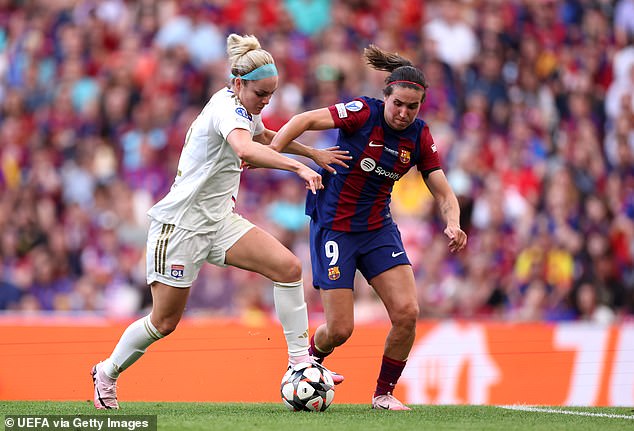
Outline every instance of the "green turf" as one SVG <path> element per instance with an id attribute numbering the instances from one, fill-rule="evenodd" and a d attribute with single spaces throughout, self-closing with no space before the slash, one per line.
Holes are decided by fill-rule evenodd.
<path id="1" fill-rule="evenodd" d="M 473 431 L 480 430 L 523 431 L 534 430 L 555 431 L 560 430 L 589 431 L 634 430 L 634 411 L 630 408 L 584 408 L 554 407 L 559 410 L 589 412 L 599 414 L 626 415 L 633 419 L 582 416 L 507 410 L 491 406 L 414 406 L 411 412 L 372 411 L 368 405 L 334 404 L 324 413 L 289 412 L 281 404 L 245 404 L 148 402 L 144 403 L 124 402 L 120 411 L 96 411 L 90 402 L 26 402 L 0 401 L 0 415 L 22 414 L 61 415 L 158 415 L 158 430 L 211 430 L 304 431 L 357 430 L 361 431 L 378 430 L 448 430 Z"/>

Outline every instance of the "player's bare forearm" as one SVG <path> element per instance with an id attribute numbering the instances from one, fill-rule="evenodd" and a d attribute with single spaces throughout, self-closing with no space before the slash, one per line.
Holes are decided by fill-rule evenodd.
<path id="1" fill-rule="evenodd" d="M 284 153 L 297 155 L 302 156 L 309 158 L 313 158 L 314 149 L 302 144 L 295 140 L 292 140 L 283 150 Z"/>
<path id="2" fill-rule="evenodd" d="M 294 116 L 277 132 L 271 143 L 271 147 L 277 151 L 283 151 L 292 142 L 305 131 L 310 130 L 322 130 L 334 128 L 334 122 L 327 108 L 321 108 L 312 111 L 308 111 Z"/>
<path id="3" fill-rule="evenodd" d="M 253 141 L 257 142 L 263 145 L 270 145 L 270 144 L 272 140 L 275 135 L 275 132 L 271 130 L 267 129 L 266 128 L 263 132 L 253 137 Z"/>
<path id="4" fill-rule="evenodd" d="M 257 145 L 252 141 L 248 131 L 241 129 L 235 129 L 228 135 L 227 140 L 240 159 L 244 162 L 250 165 L 265 168 L 272 168 L 286 170 L 293 172 L 300 170 L 303 165 L 299 162 L 284 156 L 273 150 L 268 145 Z"/>
<path id="5" fill-rule="evenodd" d="M 460 211 L 459 204 L 455 195 L 452 192 L 450 195 L 441 197 L 439 198 L 438 205 L 442 216 L 444 220 L 449 226 L 451 224 L 459 227 Z"/>
<path id="6" fill-rule="evenodd" d="M 333 165 L 339 165 L 345 168 L 349 168 L 346 162 L 351 159 L 347 151 L 339 150 L 338 146 L 331 147 L 324 149 L 317 149 L 306 146 L 293 139 L 283 150 L 284 153 L 297 155 L 312 159 L 320 167 L 333 174 L 336 174 L 336 170 Z M 267 129 L 262 133 L 255 136 L 254 140 L 270 147 L 275 151 L 276 149 L 270 145 L 277 133 Z M 251 167 L 263 167 L 247 163 L 246 166 Z"/>
<path id="7" fill-rule="evenodd" d="M 445 176 L 442 170 L 437 170 L 429 174 L 425 181 L 428 187 L 437 203 L 443 218 L 446 223 L 445 234 L 449 239 L 449 248 L 451 252 L 456 252 L 461 250 L 465 247 L 467 240 L 466 233 L 460 228 L 460 209 L 458 201 Z"/>
<path id="8" fill-rule="evenodd" d="M 300 162 L 284 156 L 265 145 L 260 145 L 252 141 L 251 136 L 248 131 L 241 129 L 235 129 L 229 133 L 226 139 L 229 144 L 241 160 L 249 165 L 267 168 L 272 168 L 290 171 L 295 173 L 306 182 L 306 187 L 314 193 L 318 190 L 323 188 L 322 178 L 319 174 Z"/>
<path id="9" fill-rule="evenodd" d="M 291 141 L 283 150 L 284 151 L 279 151 L 276 147 L 272 147 L 271 144 L 274 138 L 277 134 L 277 132 L 267 129 L 264 132 L 258 135 L 254 136 L 253 140 L 260 143 L 264 145 L 271 146 L 272 149 L 279 152 L 283 152 L 288 154 L 292 154 L 306 157 L 313 158 L 314 150 L 311 148 L 295 140 Z"/>
<path id="10" fill-rule="evenodd" d="M 251 165 L 266 168 L 272 168 L 285 170 L 293 172 L 297 172 L 301 168 L 302 164 L 297 161 L 284 156 L 278 153 L 267 146 L 258 146 L 254 145 L 238 154 L 243 161 Z"/>
<path id="11" fill-rule="evenodd" d="M 306 129 L 303 121 L 297 120 L 298 116 L 295 116 L 278 131 L 271 142 L 271 147 L 276 151 L 282 152 L 286 151 L 287 147 L 292 144 L 297 137 L 303 133 Z"/>
<path id="12" fill-rule="evenodd" d="M 316 149 L 302 144 L 294 139 L 306 130 L 321 130 L 334 127 L 334 123 L 327 108 L 316 110 L 295 116 L 277 132 L 271 132 L 273 136 L 270 147 L 276 151 L 303 156 L 311 159 L 320 167 L 332 174 L 337 174 L 334 165 L 339 165 L 345 168 L 349 168 L 346 162 L 352 158 L 347 150 L 340 150 L 338 146 L 335 146 L 324 149 Z"/>

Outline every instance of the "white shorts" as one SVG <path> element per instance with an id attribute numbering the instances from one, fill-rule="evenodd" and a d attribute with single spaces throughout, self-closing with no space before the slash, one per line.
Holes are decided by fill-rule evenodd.
<path id="1" fill-rule="evenodd" d="M 227 250 L 231 247 L 255 225 L 235 213 L 231 213 L 218 223 L 217 229 L 207 233 L 199 233 L 179 228 L 172 224 L 164 224 L 155 220 L 151 219 L 147 243 L 146 270 L 147 284 L 157 281 L 170 286 L 186 288 L 191 286 L 198 274 L 203 263 L 208 262 L 218 266 L 225 267 L 225 257 Z"/>

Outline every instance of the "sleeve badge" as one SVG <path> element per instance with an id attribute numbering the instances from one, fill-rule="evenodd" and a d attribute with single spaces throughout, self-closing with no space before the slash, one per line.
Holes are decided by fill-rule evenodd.
<path id="1" fill-rule="evenodd" d="M 354 101 L 348 102 L 345 106 L 346 109 L 351 112 L 356 112 L 360 111 L 363 107 L 363 103 L 360 101 L 356 100 Z"/>
<path id="2" fill-rule="evenodd" d="M 240 116 L 245 118 L 250 121 L 252 121 L 252 117 L 247 111 L 244 107 L 237 107 L 235 110 L 236 113 Z"/>

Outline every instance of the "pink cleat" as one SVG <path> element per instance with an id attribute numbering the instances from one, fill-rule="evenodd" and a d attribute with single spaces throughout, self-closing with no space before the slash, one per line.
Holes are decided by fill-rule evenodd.
<path id="1" fill-rule="evenodd" d="M 98 409 L 119 409 L 116 393 L 116 379 L 112 379 L 100 371 L 100 363 L 93 367 L 91 371 L 94 387 L 94 406 Z"/>
<path id="2" fill-rule="evenodd" d="M 337 385 L 343 382 L 344 380 L 344 376 L 337 373 L 326 368 L 327 372 L 328 370 L 332 377 L 332 379 L 334 384 Z"/>
<path id="3" fill-rule="evenodd" d="M 390 393 L 376 396 L 372 399 L 372 409 L 393 410 L 400 410 L 398 411 L 412 410 L 403 404 L 396 398 Z"/>
<path id="4" fill-rule="evenodd" d="M 303 356 L 299 357 L 289 357 L 289 362 L 287 371 L 289 370 L 295 365 L 299 363 L 304 362 L 314 363 L 318 365 L 327 371 L 331 376 L 334 384 L 337 385 L 344 381 L 344 376 L 332 371 L 325 367 L 319 359 L 313 356 Z"/>
<path id="5" fill-rule="evenodd" d="M 331 374 L 334 384 L 337 385 L 343 382 L 344 380 L 344 376 L 330 370 L 323 365 L 323 359 L 325 358 L 320 358 L 316 356 L 311 356 L 311 360 L 322 366 L 324 368 Z"/>

